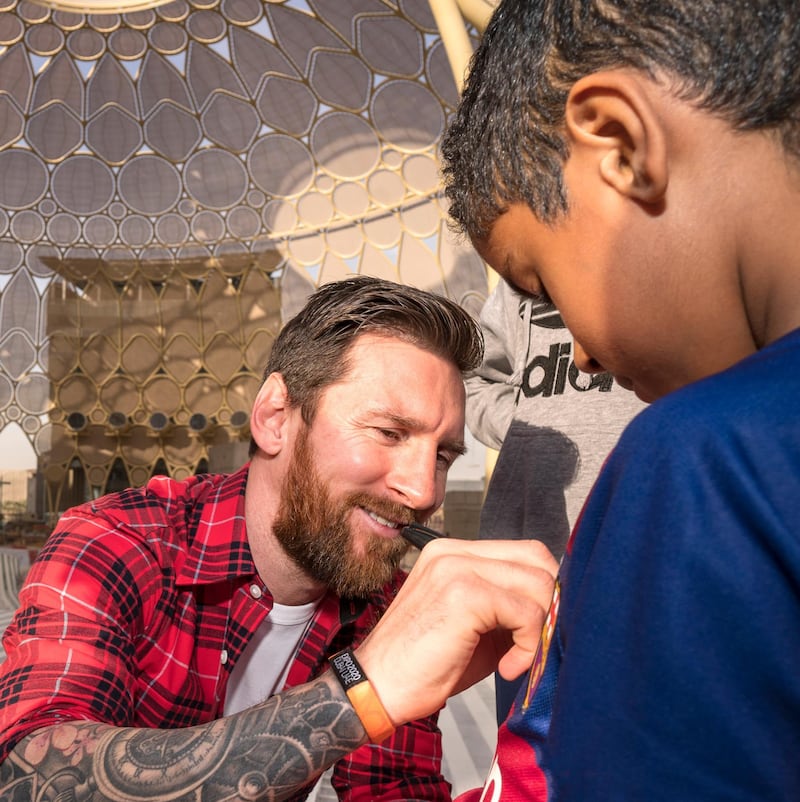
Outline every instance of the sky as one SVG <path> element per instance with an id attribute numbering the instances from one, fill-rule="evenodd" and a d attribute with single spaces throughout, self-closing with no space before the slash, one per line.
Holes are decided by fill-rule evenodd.
<path id="1" fill-rule="evenodd" d="M 27 437 L 16 423 L 8 423 L 0 432 L 0 471 L 7 470 L 36 469 L 36 457 L 32 446 Z"/>

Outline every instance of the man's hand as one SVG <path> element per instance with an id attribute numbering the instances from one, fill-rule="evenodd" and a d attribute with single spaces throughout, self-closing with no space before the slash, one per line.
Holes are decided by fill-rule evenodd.
<path id="1" fill-rule="evenodd" d="M 441 708 L 447 698 L 498 669 L 508 680 L 520 675 L 533 661 L 552 594 L 559 563 L 539 541 L 473 541 L 441 539 L 426 545 L 398 596 L 357 652 L 358 658 L 393 722 L 397 725 L 429 714 Z"/>

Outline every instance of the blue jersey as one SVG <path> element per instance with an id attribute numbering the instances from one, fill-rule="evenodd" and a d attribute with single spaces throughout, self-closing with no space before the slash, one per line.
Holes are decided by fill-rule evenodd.
<path id="1" fill-rule="evenodd" d="M 641 413 L 628 427 L 598 479 L 575 530 L 562 565 L 559 594 L 545 628 L 542 652 L 500 733 L 495 764 L 481 799 L 520 802 L 538 799 L 563 802 L 674 802 L 800 800 L 800 329 L 724 372 L 671 394 Z"/>

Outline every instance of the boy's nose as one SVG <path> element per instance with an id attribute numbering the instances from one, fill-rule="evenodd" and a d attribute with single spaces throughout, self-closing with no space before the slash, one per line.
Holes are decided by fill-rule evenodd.
<path id="1" fill-rule="evenodd" d="M 605 372 L 605 369 L 600 362 L 590 355 L 577 340 L 573 340 L 573 357 L 575 364 L 582 372 L 595 374 Z"/>

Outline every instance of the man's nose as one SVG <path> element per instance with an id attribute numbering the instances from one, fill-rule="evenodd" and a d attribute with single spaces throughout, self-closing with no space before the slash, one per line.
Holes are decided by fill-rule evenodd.
<path id="1" fill-rule="evenodd" d="M 441 484 L 440 473 L 437 469 L 437 454 L 428 455 L 421 449 L 402 449 L 403 453 L 396 454 L 387 480 L 391 490 L 400 497 L 397 501 L 417 511 L 434 510 L 442 501 L 439 497 Z"/>
<path id="2" fill-rule="evenodd" d="M 595 374 L 605 372 L 605 369 L 600 362 L 590 355 L 578 341 L 573 339 L 573 359 L 576 366 L 582 372 Z"/>

